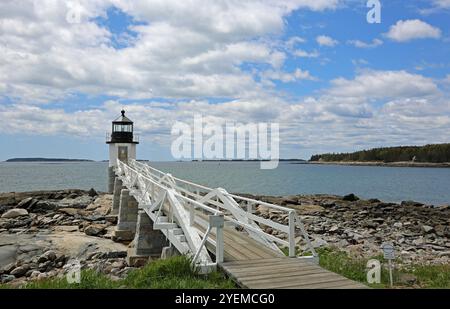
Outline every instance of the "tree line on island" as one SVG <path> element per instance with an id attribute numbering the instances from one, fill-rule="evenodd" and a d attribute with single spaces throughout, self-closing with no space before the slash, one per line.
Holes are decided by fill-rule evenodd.
<path id="1" fill-rule="evenodd" d="M 75 159 L 57 158 L 12 158 L 5 161 L 6 162 L 93 162 L 93 160 L 81 159 Z"/>
<path id="2" fill-rule="evenodd" d="M 424 163 L 443 163 L 450 162 L 450 143 L 445 144 L 433 144 L 422 146 L 407 146 L 393 147 L 377 148 L 349 153 L 336 153 L 318 154 L 311 157 L 310 161 L 315 162 L 321 161 L 324 162 L 337 162 L 341 161 L 348 162 L 364 162 L 375 161 L 388 163 L 391 162 L 401 162 L 410 161 Z"/>

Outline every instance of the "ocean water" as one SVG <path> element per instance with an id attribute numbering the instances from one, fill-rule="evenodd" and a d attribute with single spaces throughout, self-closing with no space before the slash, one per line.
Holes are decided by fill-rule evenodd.
<path id="1" fill-rule="evenodd" d="M 312 194 L 336 194 L 341 195 L 353 193 L 363 198 L 377 198 L 384 201 L 399 202 L 405 200 L 412 200 L 435 205 L 450 204 L 450 168 L 413 168 L 391 167 L 314 165 L 310 164 L 294 164 L 287 162 L 281 162 L 276 170 L 260 170 L 258 162 L 152 162 L 151 165 L 165 172 L 169 172 L 178 177 L 211 187 L 222 187 L 231 192 L 271 195 Z M 106 192 L 107 180 L 107 163 L 101 162 L 78 162 L 76 163 L 0 163 L 0 192 L 65 189 L 66 188 L 94 189 Z"/>

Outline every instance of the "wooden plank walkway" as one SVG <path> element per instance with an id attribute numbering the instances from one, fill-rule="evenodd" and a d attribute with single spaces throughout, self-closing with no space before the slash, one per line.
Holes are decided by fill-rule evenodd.
<path id="1" fill-rule="evenodd" d="M 277 257 L 279 258 L 247 260 L 235 261 L 221 263 L 219 266 L 227 275 L 239 285 L 244 288 L 257 289 L 360 289 L 365 289 L 367 286 L 326 270 L 317 265 L 303 259 L 284 257 Z"/>
<path id="2" fill-rule="evenodd" d="M 263 245 L 257 241 L 246 235 L 237 231 L 231 227 L 226 227 L 223 229 L 224 241 L 224 262 L 247 260 L 267 259 L 283 257 L 283 255 Z M 213 243 L 207 241 L 206 246 L 212 252 L 216 252 Z M 215 231 L 211 231 L 211 239 L 215 241 Z"/>
<path id="3" fill-rule="evenodd" d="M 224 242 L 224 261 L 254 260 L 257 259 L 265 259 L 277 257 L 283 257 L 284 255 L 263 245 L 246 234 L 238 231 L 234 228 L 229 226 L 223 228 Z M 206 243 L 207 249 L 211 252 L 215 253 L 215 246 L 212 242 L 208 241 Z M 197 215 L 207 221 L 209 217 L 197 211 Z M 206 229 L 202 226 L 198 224 L 195 224 L 196 228 L 204 233 Z M 210 233 L 210 238 L 215 241 L 215 230 L 213 229 Z"/>
<path id="4" fill-rule="evenodd" d="M 246 234 L 238 231 L 232 227 L 224 227 L 223 231 L 224 239 L 224 262 L 219 265 L 223 272 L 227 275 L 240 286 L 244 288 L 255 289 L 282 289 L 286 288 L 299 289 L 365 289 L 369 287 L 351 280 L 330 271 L 324 269 L 308 260 L 297 258 L 289 258 L 278 252 L 263 245 Z M 207 241 L 206 244 L 208 250 L 214 254 L 215 250 L 213 242 Z M 211 230 L 210 239 L 215 240 L 215 231 Z M 195 224 L 199 230 L 204 232 L 205 230 L 201 225 Z"/>

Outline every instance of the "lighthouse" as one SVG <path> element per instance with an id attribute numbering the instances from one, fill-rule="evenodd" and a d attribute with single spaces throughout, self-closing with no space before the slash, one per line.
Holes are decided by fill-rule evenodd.
<path id="1" fill-rule="evenodd" d="M 117 159 L 126 162 L 130 159 L 136 159 L 136 145 L 139 144 L 137 137 L 133 133 L 133 122 L 129 118 L 125 116 L 125 110 L 122 110 L 120 116 L 112 122 L 112 133 L 107 135 L 106 143 L 109 144 L 109 156 L 108 179 L 108 192 L 112 193 L 114 188 L 115 171 L 114 171 L 117 164 Z"/>

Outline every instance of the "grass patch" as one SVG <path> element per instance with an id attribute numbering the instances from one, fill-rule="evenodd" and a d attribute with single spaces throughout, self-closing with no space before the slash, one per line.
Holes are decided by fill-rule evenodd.
<path id="1" fill-rule="evenodd" d="M 408 287 L 409 285 L 401 280 L 402 276 L 409 274 L 413 275 L 417 278 L 417 282 L 410 287 L 423 288 L 450 288 L 450 265 L 434 265 L 430 266 L 414 265 L 407 268 L 398 269 L 394 268 L 393 275 L 394 287 Z M 357 259 L 349 257 L 345 252 L 334 249 L 327 248 L 317 250 L 320 257 L 320 266 L 348 278 L 362 283 L 367 284 L 367 277 L 366 279 L 367 270 L 366 266 L 369 259 Z M 376 288 L 390 288 L 389 275 L 388 268 L 382 267 L 380 284 L 372 284 L 371 287 Z M 370 258 L 379 260 L 382 264 L 387 263 L 381 255 Z M 393 263 L 398 264 L 399 260 Z"/>
<path id="2" fill-rule="evenodd" d="M 112 280 L 105 275 L 99 273 L 92 270 L 83 270 L 81 273 L 81 280 L 79 284 L 75 283 L 71 284 L 68 283 L 65 277 L 63 278 L 56 278 L 46 279 L 39 281 L 35 281 L 28 283 L 21 288 L 32 289 L 107 289 L 116 288 L 120 286 L 118 281 L 116 282 Z"/>
<path id="3" fill-rule="evenodd" d="M 213 272 L 207 275 L 200 275 L 197 270 L 192 270 L 189 259 L 184 256 L 178 256 L 163 260 L 159 260 L 152 262 L 141 268 L 131 271 L 126 278 L 116 281 L 112 280 L 107 276 L 91 270 L 83 270 L 81 273 L 81 284 L 69 284 L 65 278 L 54 278 L 31 282 L 22 287 L 29 289 L 103 289 L 126 288 L 141 288 L 156 289 L 160 288 L 171 289 L 227 289 L 236 288 L 233 282 L 222 274 L 218 272 Z"/>
<path id="4" fill-rule="evenodd" d="M 416 276 L 422 285 L 427 288 L 443 288 L 450 289 L 450 265 L 446 265 L 430 266 L 414 266 L 407 270 L 410 273 Z"/>
<path id="5" fill-rule="evenodd" d="M 189 259 L 184 256 L 178 256 L 165 260 L 159 260 L 151 263 L 140 269 L 132 271 L 123 282 L 126 287 L 135 288 L 173 288 L 177 289 L 200 288 L 207 288 L 228 289 L 236 287 L 230 279 L 226 279 L 221 273 L 213 272 L 207 275 L 200 275 L 197 270 L 192 270 Z"/>

